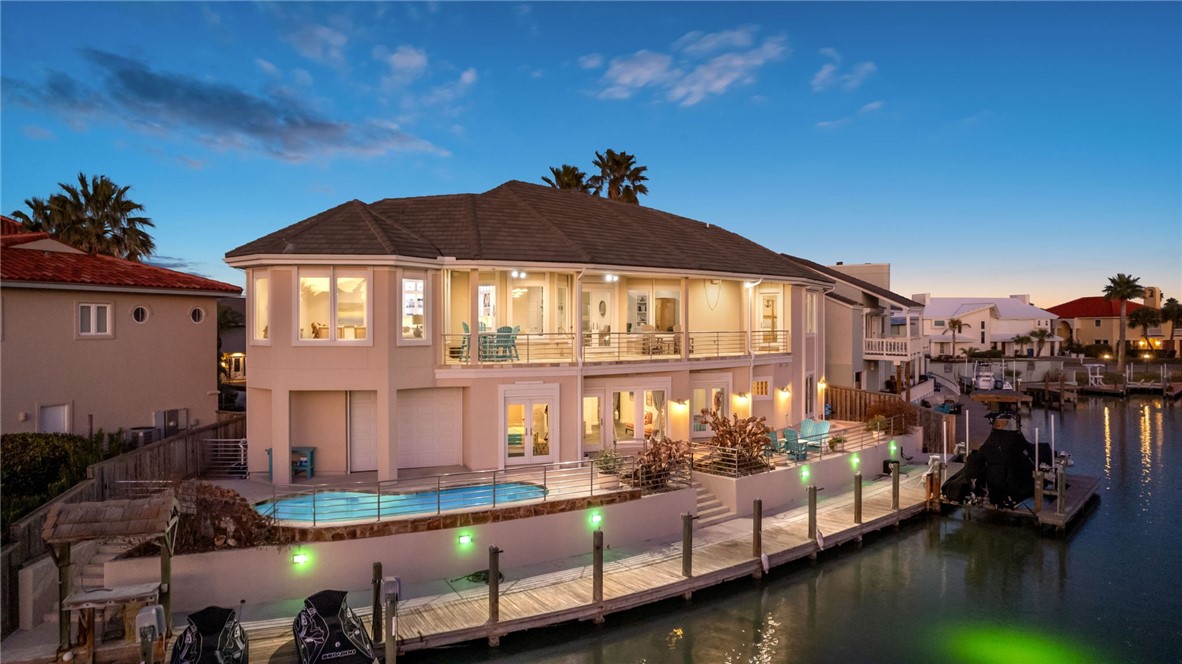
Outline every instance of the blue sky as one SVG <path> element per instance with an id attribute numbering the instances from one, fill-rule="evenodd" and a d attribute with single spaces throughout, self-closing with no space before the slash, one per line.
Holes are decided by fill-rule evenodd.
<path id="1" fill-rule="evenodd" d="M 824 263 L 890 262 L 894 291 L 942 296 L 1030 294 L 1041 307 L 1100 292 L 1108 276 L 1125 271 L 1182 298 L 1182 3 L 401 3 L 2 3 L 0 7 L 2 90 L 0 209 L 8 215 L 31 196 L 47 196 L 80 171 L 127 183 L 153 219 L 160 263 L 239 284 L 243 276 L 220 262 L 225 251 L 348 200 L 486 191 L 511 178 L 536 183 L 552 167 L 568 162 L 588 171 L 596 149 L 627 150 L 650 170 L 648 206 L 721 225 L 773 248 Z"/>

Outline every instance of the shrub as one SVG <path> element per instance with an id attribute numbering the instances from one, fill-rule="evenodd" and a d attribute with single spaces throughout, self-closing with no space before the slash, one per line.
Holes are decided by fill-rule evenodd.
<path id="1" fill-rule="evenodd" d="M 763 452 L 771 443 L 770 430 L 764 417 L 749 417 L 741 419 L 736 415 L 732 415 L 730 419 L 720 415 L 721 407 L 721 393 L 715 395 L 714 410 L 701 410 L 702 417 L 713 432 L 711 445 L 732 450 L 736 459 L 737 470 L 742 474 L 762 472 L 770 466 Z"/>
<path id="2" fill-rule="evenodd" d="M 673 472 L 686 464 L 691 456 L 690 446 L 687 441 L 676 441 L 663 436 L 659 439 L 654 439 L 636 459 L 635 468 L 631 475 L 630 481 L 648 491 L 656 492 L 666 489 Z"/>
<path id="3" fill-rule="evenodd" d="M 1113 348 L 1107 344 L 1090 344 L 1083 347 L 1082 351 L 1085 356 L 1091 358 L 1100 358 L 1105 355 L 1114 356 Z"/>
<path id="4" fill-rule="evenodd" d="M 88 466 L 123 451 L 122 431 L 107 435 L 100 431 L 92 437 L 55 433 L 8 433 L 0 436 L 0 484 L 3 488 L 3 500 L 0 509 L 0 527 L 6 542 L 11 524 L 86 478 Z"/>
<path id="5" fill-rule="evenodd" d="M 596 457 L 595 462 L 596 467 L 599 472 L 605 474 L 613 475 L 618 473 L 622 467 L 623 463 L 623 459 L 619 453 L 613 449 L 609 449 L 602 452 Z"/>

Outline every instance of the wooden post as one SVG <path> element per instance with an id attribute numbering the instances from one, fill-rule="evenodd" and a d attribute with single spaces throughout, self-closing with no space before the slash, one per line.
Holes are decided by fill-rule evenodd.
<path id="1" fill-rule="evenodd" d="M 1033 507 L 1034 514 L 1038 514 L 1042 511 L 1044 499 L 1043 492 L 1043 475 L 1036 467 L 1033 473 L 1034 486 Z"/>
<path id="2" fill-rule="evenodd" d="M 912 364 L 909 359 L 905 364 L 907 377 L 906 390 L 906 394 L 905 398 L 908 403 L 912 402 L 911 401 Z"/>
<path id="3" fill-rule="evenodd" d="M 817 488 L 814 484 L 807 487 L 808 507 L 808 539 L 816 541 L 817 537 Z"/>
<path id="4" fill-rule="evenodd" d="M 494 545 L 489 546 L 489 558 L 488 581 L 489 593 L 488 597 L 489 601 L 489 616 L 488 623 L 493 624 L 499 622 L 499 583 L 500 579 L 499 566 L 499 555 L 502 551 Z M 490 644 L 496 646 L 492 641 L 493 637 L 490 636 Z"/>
<path id="5" fill-rule="evenodd" d="M 1062 464 L 1056 463 L 1055 469 L 1056 485 L 1056 513 L 1061 515 L 1065 513 L 1067 497 L 1067 489 L 1065 475 L 1065 470 Z"/>
<path id="6" fill-rule="evenodd" d="M 383 622 L 382 611 L 381 591 L 383 578 L 381 562 L 374 562 L 372 566 L 372 576 L 371 580 L 372 598 L 372 642 L 379 643 L 383 641 L 383 633 L 382 626 Z"/>
<path id="7" fill-rule="evenodd" d="M 71 546 L 68 542 L 55 545 L 56 553 L 55 557 L 58 566 L 59 588 L 58 598 L 59 614 L 59 652 L 67 652 L 71 649 L 70 634 L 71 616 L 69 611 L 64 608 L 65 602 L 70 592 L 70 568 Z"/>
<path id="8" fill-rule="evenodd" d="M 889 463 L 891 468 L 892 482 L 892 510 L 898 511 L 900 508 L 900 462 L 897 460 L 891 460 Z"/>
<path id="9" fill-rule="evenodd" d="M 863 488 L 861 471 L 854 474 L 854 521 L 857 525 L 862 523 L 862 494 Z"/>
<path id="10" fill-rule="evenodd" d="M 394 664 L 397 657 L 397 605 L 400 593 L 400 580 L 397 576 L 386 579 L 379 577 L 378 582 L 379 592 L 385 595 L 386 613 L 390 621 L 390 626 L 384 644 L 385 664 Z M 377 614 L 375 614 L 375 622 L 379 622 Z M 375 563 L 375 567 L 380 567 L 379 563 Z"/>
<path id="11" fill-rule="evenodd" d="M 761 556 L 762 552 L 762 500 L 757 498 L 753 502 L 753 512 L 752 555 L 757 558 Z"/>
<path id="12" fill-rule="evenodd" d="M 160 602 L 164 612 L 165 630 L 165 641 L 172 636 L 171 567 L 171 561 L 175 536 L 175 528 L 165 533 L 165 543 L 160 549 L 160 567 L 161 571 Z"/>
<path id="13" fill-rule="evenodd" d="M 593 602 L 598 603 L 603 601 L 603 531 L 598 529 L 593 532 L 593 581 L 592 598 Z"/>
<path id="14" fill-rule="evenodd" d="M 692 576 L 692 525 L 693 515 L 684 512 L 682 515 L 682 575 L 688 578 Z"/>

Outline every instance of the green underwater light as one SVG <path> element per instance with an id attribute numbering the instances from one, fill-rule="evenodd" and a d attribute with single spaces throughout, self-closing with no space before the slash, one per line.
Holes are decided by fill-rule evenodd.
<path id="1" fill-rule="evenodd" d="M 951 627 L 940 632 L 944 635 L 942 644 L 953 660 L 966 664 L 1011 664 L 1017 662 L 1037 662 L 1041 664 L 1074 664 L 1103 661 L 1103 657 L 1088 648 L 1036 630 L 1019 626 L 976 624 L 967 624 Z"/>

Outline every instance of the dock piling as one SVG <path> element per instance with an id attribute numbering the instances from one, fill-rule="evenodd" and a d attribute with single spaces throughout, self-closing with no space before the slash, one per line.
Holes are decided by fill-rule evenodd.
<path id="1" fill-rule="evenodd" d="M 394 664 L 397 656 L 397 605 L 400 594 L 400 578 L 396 576 L 386 577 L 378 576 L 376 584 L 384 598 L 386 611 L 390 624 L 386 639 L 384 641 L 385 664 Z M 374 625 L 382 623 L 380 613 L 374 613 Z M 375 569 L 380 571 L 380 563 L 375 563 Z M 380 634 L 380 630 L 375 627 L 375 632 Z"/>
<path id="2" fill-rule="evenodd" d="M 684 577 L 692 577 L 692 555 L 693 551 L 692 542 L 692 523 L 694 516 L 688 513 L 682 513 L 682 573 Z"/>
<path id="3" fill-rule="evenodd" d="M 372 568 L 371 588 L 372 610 L 372 640 L 375 644 L 383 641 L 381 589 L 383 579 L 382 566 L 382 562 L 374 562 Z"/>
<path id="4" fill-rule="evenodd" d="M 601 529 L 596 529 L 593 534 L 593 578 L 592 599 L 595 604 L 603 601 L 603 533 Z"/>
<path id="5" fill-rule="evenodd" d="M 500 579 L 499 566 L 499 554 L 503 551 L 494 545 L 490 545 L 489 550 L 489 567 L 488 571 L 489 603 L 489 617 L 488 622 L 494 624 L 499 622 L 499 583 Z"/>
<path id="6" fill-rule="evenodd" d="M 807 487 L 808 507 L 808 539 L 816 541 L 817 537 L 817 488 L 814 484 Z"/>
<path id="7" fill-rule="evenodd" d="M 892 483 L 892 502 L 891 509 L 897 512 L 900 508 L 900 462 L 897 460 L 891 460 L 889 463 L 891 469 Z"/>
<path id="8" fill-rule="evenodd" d="M 858 524 L 862 524 L 862 475 L 860 471 L 854 474 L 854 498 L 853 515 L 854 523 Z"/>
<path id="9" fill-rule="evenodd" d="M 753 502 L 752 549 L 752 556 L 758 558 L 762 555 L 762 500 L 757 498 Z"/>

